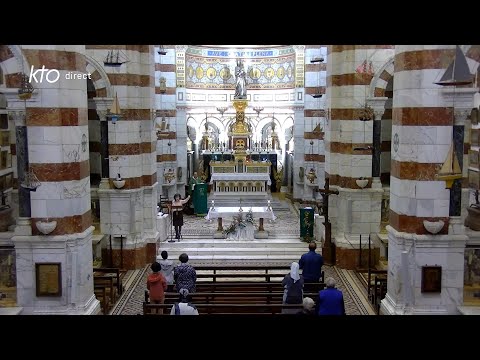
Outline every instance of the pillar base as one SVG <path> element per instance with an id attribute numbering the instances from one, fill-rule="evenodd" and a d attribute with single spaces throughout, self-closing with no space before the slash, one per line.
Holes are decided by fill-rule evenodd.
<path id="1" fill-rule="evenodd" d="M 389 266 L 387 288 L 387 293 L 381 304 L 381 312 L 385 314 L 405 314 L 424 315 L 459 314 L 458 306 L 463 305 L 464 273 L 464 251 L 466 242 L 468 238 L 466 235 L 428 235 L 399 232 L 388 224 L 388 262 Z M 424 266 L 440 266 L 441 279 L 438 290 L 426 292 L 431 282 L 425 283 L 424 275 Z"/>
<path id="2" fill-rule="evenodd" d="M 267 231 L 255 231 L 254 236 L 254 238 L 259 239 L 266 239 L 270 236 L 269 235 Z"/>
<path id="3" fill-rule="evenodd" d="M 101 178 L 101 180 L 99 184 L 99 189 L 110 189 L 110 183 L 108 178 Z"/>

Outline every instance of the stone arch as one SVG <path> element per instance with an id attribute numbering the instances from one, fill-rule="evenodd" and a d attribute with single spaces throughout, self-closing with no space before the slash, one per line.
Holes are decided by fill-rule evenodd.
<path id="1" fill-rule="evenodd" d="M 387 85 L 394 75 L 394 56 L 392 56 L 375 74 L 372 79 L 370 85 L 369 93 L 369 97 L 385 97 L 385 93 Z"/>
<path id="2" fill-rule="evenodd" d="M 86 71 L 91 74 L 91 79 L 95 88 L 96 93 L 96 97 L 102 97 L 113 98 L 114 94 L 113 93 L 112 87 L 107 74 L 103 66 L 98 63 L 94 58 L 90 56 L 85 54 L 86 66 Z"/>
<path id="3" fill-rule="evenodd" d="M 0 45 L 0 85 L 9 88 L 16 88 L 20 87 L 21 80 L 21 76 L 22 72 L 28 72 L 29 67 L 30 67 L 21 49 L 18 45 Z"/>

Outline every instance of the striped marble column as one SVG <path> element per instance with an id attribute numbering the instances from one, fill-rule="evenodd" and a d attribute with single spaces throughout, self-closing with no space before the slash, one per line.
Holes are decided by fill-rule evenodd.
<path id="1" fill-rule="evenodd" d="M 157 116 L 157 122 L 156 126 L 157 130 L 162 130 L 158 133 L 157 140 L 157 154 L 156 158 L 157 164 L 157 171 L 162 194 L 172 199 L 174 194 L 178 192 L 184 194 L 184 183 L 186 182 L 187 172 L 186 159 L 181 162 L 177 158 L 177 154 L 182 157 L 186 156 L 186 151 L 177 151 L 177 129 L 179 125 L 177 124 L 176 95 L 176 51 L 174 45 L 164 45 L 163 50 L 166 54 L 159 54 L 160 49 L 159 45 L 155 47 L 155 105 Z M 171 182 L 175 185 L 169 184 L 162 175 L 170 169 L 173 169 L 177 175 L 183 175 Z M 161 129 L 163 119 L 165 124 L 168 125 L 168 129 Z M 177 171 L 179 166 L 182 171 Z"/>
<path id="2" fill-rule="evenodd" d="M 304 166 L 306 175 L 312 168 L 315 170 L 317 177 L 313 184 L 321 188 L 324 186 L 324 178 L 325 154 L 324 139 L 325 117 L 324 104 L 325 100 L 324 96 L 326 88 L 326 54 L 327 50 L 326 46 L 318 45 L 307 45 L 305 48 L 305 78 L 304 121 Z M 304 191 L 303 200 L 311 200 L 314 198 L 321 198 L 319 193 L 312 193 L 312 183 L 306 178 L 304 184 Z M 313 62 L 320 58 L 322 58 L 323 62 Z M 295 126 L 300 125 L 296 123 Z"/>
<path id="3" fill-rule="evenodd" d="M 372 187 L 373 118 L 367 121 L 361 121 L 366 116 L 361 112 L 367 104 L 370 86 L 376 70 L 381 68 L 393 54 L 393 45 L 336 45 L 328 47 L 327 64 L 327 97 L 326 102 L 328 122 L 325 127 L 325 176 L 330 178 L 330 185 L 340 191 L 339 196 L 329 196 L 330 213 L 332 218 L 332 233 L 337 248 L 336 257 L 337 265 L 345 268 L 366 267 L 368 260 L 368 251 L 363 251 L 361 261 L 359 257 L 360 240 L 365 247 L 369 234 L 378 232 L 381 219 L 381 204 L 382 190 L 380 184 Z M 371 258 L 374 265 L 378 260 L 378 249 L 375 249 Z M 368 182 L 363 189 L 359 184 L 360 178 Z"/>
<path id="4" fill-rule="evenodd" d="M 442 76 L 446 68 L 453 60 L 455 45 L 395 46 L 395 75 L 393 105 L 391 179 L 390 194 L 390 224 L 387 228 L 389 248 L 388 255 L 388 283 L 387 296 L 382 302 L 382 312 L 390 314 L 402 313 L 425 314 L 458 314 L 457 306 L 463 302 L 463 258 L 466 235 L 447 235 L 449 220 L 450 190 L 445 188 L 445 182 L 435 178 L 437 171 L 445 160 L 453 140 L 453 127 L 454 121 L 452 103 L 443 96 L 444 88 L 435 84 Z M 435 292 L 424 292 L 421 286 L 428 286 L 427 280 L 422 274 L 423 266 L 440 266 L 441 287 Z M 424 224 L 424 220 L 444 224 L 436 235 L 429 234 Z"/>
<path id="5" fill-rule="evenodd" d="M 17 256 L 17 299 L 25 314 L 89 314 L 99 312 L 99 303 L 93 293 L 92 260 L 90 197 L 87 104 L 86 79 L 73 79 L 72 75 L 85 75 L 84 45 L 23 45 L 23 53 L 28 64 L 36 69 L 44 67 L 56 71 L 42 81 L 39 76 L 32 81 L 41 101 L 26 104 L 26 122 L 28 138 L 28 150 L 29 166 L 41 184 L 31 195 L 32 236 L 17 235 L 13 237 Z M 55 284 L 42 282 L 41 269 L 37 267 L 44 263 L 58 263 L 62 282 Z M 40 231 L 42 222 L 54 225 L 54 229 L 46 235 Z"/>
<path id="6" fill-rule="evenodd" d="M 113 236 L 113 265 L 129 269 L 139 268 L 151 261 L 152 253 L 158 234 L 156 227 L 157 181 L 155 163 L 156 140 L 153 126 L 154 70 L 154 47 L 149 45 L 89 45 L 88 49 L 95 49 L 93 55 L 97 58 L 105 58 L 109 51 L 119 51 L 120 57 L 127 61 L 119 67 L 104 66 L 114 94 L 118 96 L 122 117 L 116 123 L 108 122 L 108 144 L 111 190 L 99 190 L 100 199 L 104 198 L 106 202 L 101 213 L 102 232 Z M 125 186 L 117 191 L 112 182 L 119 175 L 125 182 Z"/>

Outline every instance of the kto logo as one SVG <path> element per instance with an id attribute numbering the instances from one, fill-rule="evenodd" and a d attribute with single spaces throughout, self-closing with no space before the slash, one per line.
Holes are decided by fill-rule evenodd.
<path id="1" fill-rule="evenodd" d="M 48 83 L 53 83 L 57 82 L 60 77 L 60 73 L 58 70 L 54 69 L 45 69 L 45 65 L 43 65 L 41 69 L 36 69 L 38 70 L 34 71 L 34 67 L 32 64 L 29 78 L 29 82 L 32 83 L 32 79 L 34 79 L 36 83 L 42 83 L 43 81 L 44 75 L 46 72 L 45 78 Z M 37 79 L 37 76 L 40 71 L 40 80 Z"/>
<path id="2" fill-rule="evenodd" d="M 43 82 L 44 78 L 49 83 L 55 83 L 59 80 L 60 76 L 60 72 L 55 69 L 46 69 L 44 64 L 40 69 L 35 70 L 32 64 L 29 77 L 29 81 L 31 84 L 33 79 L 37 84 Z M 65 73 L 65 79 L 68 80 L 77 80 L 75 79 L 82 80 L 91 79 L 91 73 L 79 73 L 70 71 Z"/>

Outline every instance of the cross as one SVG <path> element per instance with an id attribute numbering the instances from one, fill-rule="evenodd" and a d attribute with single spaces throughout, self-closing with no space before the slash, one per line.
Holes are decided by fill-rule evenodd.
<path id="1" fill-rule="evenodd" d="M 325 240 L 324 244 L 322 248 L 322 255 L 324 259 L 324 263 L 328 265 L 335 265 L 336 260 L 335 257 L 335 250 L 334 245 L 331 240 L 331 224 L 328 217 L 328 200 L 329 196 L 334 194 L 336 195 L 340 194 L 338 190 L 331 190 L 329 186 L 329 179 L 328 176 L 325 180 L 325 184 L 324 189 L 316 189 L 315 191 L 321 193 L 323 200 L 322 208 L 322 212 L 325 218 L 324 224 L 325 228 Z"/>

